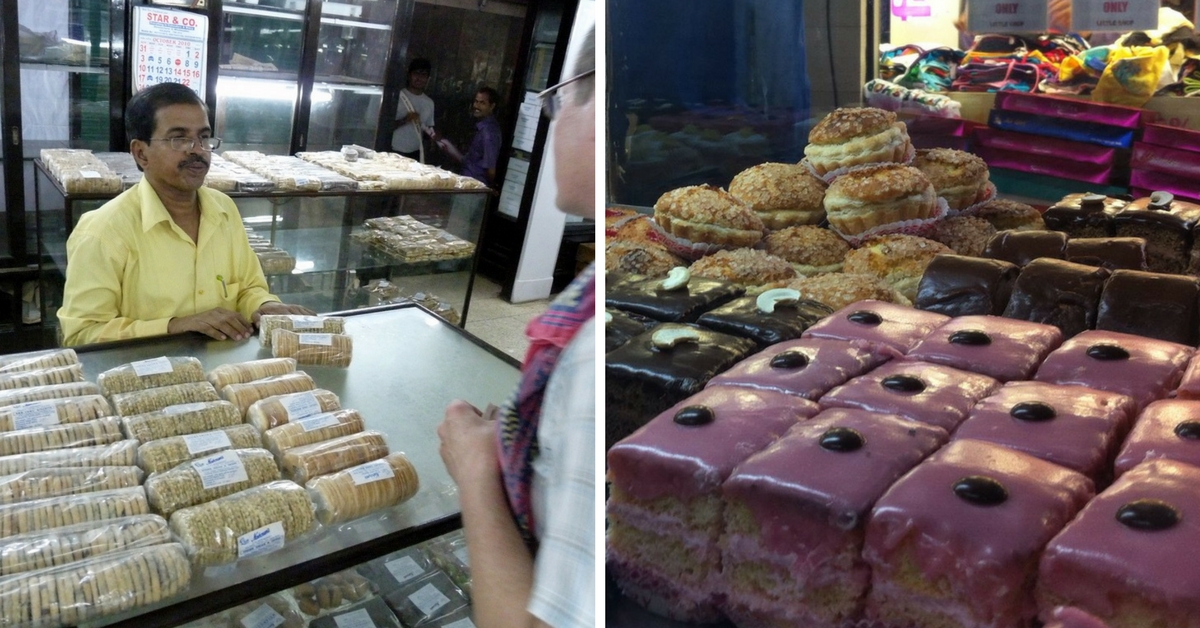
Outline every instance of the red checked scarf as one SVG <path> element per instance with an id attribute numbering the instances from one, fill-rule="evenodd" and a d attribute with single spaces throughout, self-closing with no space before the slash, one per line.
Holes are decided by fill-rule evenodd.
<path id="1" fill-rule="evenodd" d="M 582 325 L 594 316 L 595 294 L 595 265 L 589 265 L 555 300 L 544 313 L 530 322 L 526 329 L 530 344 L 522 369 L 522 377 L 514 394 L 501 410 L 498 422 L 497 437 L 502 476 L 509 504 L 520 532 L 527 545 L 536 553 L 537 541 L 535 535 L 532 499 L 533 462 L 538 452 L 537 435 L 545 389 L 560 354 Z"/>

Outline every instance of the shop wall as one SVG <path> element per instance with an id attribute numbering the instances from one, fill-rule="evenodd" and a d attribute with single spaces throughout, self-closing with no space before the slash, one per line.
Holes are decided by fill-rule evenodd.
<path id="1" fill-rule="evenodd" d="M 806 44 L 807 66 L 811 87 L 812 119 L 819 119 L 837 106 L 855 106 L 861 103 L 861 88 L 865 81 L 864 59 L 873 39 L 867 31 L 867 12 L 874 2 L 836 2 L 826 0 L 826 2 L 804 2 L 804 17 L 807 39 Z"/>
<path id="2" fill-rule="evenodd" d="M 61 72 L 21 70 L 22 135 L 25 142 L 65 140 L 69 137 L 69 117 L 68 74 Z M 42 0 L 38 2 L 18 2 L 18 24 L 34 33 L 56 33 L 60 37 L 72 36 L 69 21 L 69 9 L 67 0 Z"/>

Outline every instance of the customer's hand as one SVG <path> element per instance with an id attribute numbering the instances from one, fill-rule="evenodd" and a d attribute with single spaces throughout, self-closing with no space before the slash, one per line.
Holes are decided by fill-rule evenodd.
<path id="1" fill-rule="evenodd" d="M 304 315 L 311 316 L 316 313 L 305 307 L 292 304 L 286 304 L 274 301 L 269 301 L 262 304 L 252 317 L 253 322 L 257 325 L 262 315 Z"/>
<path id="2" fill-rule="evenodd" d="M 197 332 L 218 340 L 232 339 L 237 340 L 244 340 L 250 337 L 252 330 L 251 323 L 237 312 L 222 308 L 215 308 L 210 310 L 192 315 L 172 318 L 168 324 L 168 333 L 178 333 L 190 331 Z"/>
<path id="3" fill-rule="evenodd" d="M 496 422 L 485 419 L 477 408 L 463 400 L 455 400 L 448 405 L 443 422 L 437 427 L 441 443 L 439 451 L 449 473 L 459 486 L 480 478 L 499 474 L 499 465 L 496 449 Z"/>

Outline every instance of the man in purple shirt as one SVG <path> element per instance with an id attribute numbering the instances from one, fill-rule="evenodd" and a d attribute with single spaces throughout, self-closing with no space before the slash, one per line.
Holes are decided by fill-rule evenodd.
<path id="1" fill-rule="evenodd" d="M 499 94 L 491 87 L 481 87 L 475 95 L 472 111 L 477 121 L 475 134 L 468 149 L 463 157 L 462 174 L 476 179 L 491 187 L 495 187 L 496 169 L 502 142 L 500 126 L 493 113 L 499 99 Z"/>

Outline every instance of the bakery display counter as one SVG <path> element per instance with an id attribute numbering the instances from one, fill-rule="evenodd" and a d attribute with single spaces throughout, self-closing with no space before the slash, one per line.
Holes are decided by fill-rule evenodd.
<path id="1" fill-rule="evenodd" d="M 481 407 L 504 400 L 519 379 L 517 364 L 461 330 L 415 306 L 394 306 L 345 313 L 345 331 L 355 339 L 354 357 L 348 369 L 301 365 L 319 387 L 338 394 L 344 407 L 357 409 L 370 429 L 382 432 L 392 452 L 403 452 L 417 469 L 421 487 L 415 497 L 401 504 L 340 525 L 320 527 L 272 553 L 217 567 L 193 567 L 191 584 L 181 595 L 91 624 L 145 628 L 177 625 L 353 566 L 430 539 L 460 526 L 456 490 L 439 457 L 436 430 L 448 402 L 459 397 Z M 270 357 L 270 350 L 261 348 L 257 337 L 243 342 L 213 341 L 192 334 L 87 346 L 76 349 L 86 376 L 93 381 L 99 373 L 125 363 L 163 356 L 193 356 L 206 368 Z M 460 376 L 465 372 L 473 373 L 469 383 Z"/>

